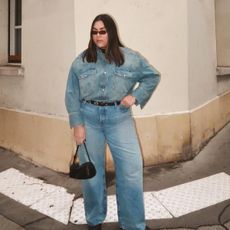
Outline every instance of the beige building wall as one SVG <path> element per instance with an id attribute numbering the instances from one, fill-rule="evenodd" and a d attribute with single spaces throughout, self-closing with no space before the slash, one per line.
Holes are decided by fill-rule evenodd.
<path id="1" fill-rule="evenodd" d="M 150 116 L 161 113 L 168 113 L 188 110 L 188 57 L 187 8 L 187 1 L 181 0 L 166 1 L 158 0 L 146 0 L 142 1 L 136 0 L 116 1 L 110 0 L 106 1 L 102 0 L 94 0 L 96 1 L 87 0 L 83 1 L 75 0 L 75 9 L 76 15 L 75 19 L 76 33 L 76 53 L 80 52 L 88 46 L 89 29 L 95 16 L 102 13 L 107 13 L 113 16 L 117 23 L 121 39 L 124 45 L 138 51 L 147 58 L 152 65 L 161 72 L 162 76 L 161 82 L 154 95 L 143 110 L 136 108 L 133 109 L 135 116 Z"/>
<path id="2" fill-rule="evenodd" d="M 24 69 L 24 77 L 9 77 L 1 76 L 0 81 L 1 88 L 0 99 L 0 105 L 6 107 L 12 108 L 24 111 L 29 111 L 41 114 L 45 114 L 54 115 L 58 117 L 64 117 L 66 114 L 64 103 L 64 92 L 68 70 L 75 55 L 74 18 L 74 1 L 50 0 L 46 1 L 40 0 L 23 0 L 22 15 L 22 66 Z M 3 23 L 7 25 L 8 14 L 6 13 Z M 8 0 L 1 0 L 2 3 L 7 4 Z M 3 38 L 8 37 L 3 35 Z"/>
<path id="3" fill-rule="evenodd" d="M 68 170 L 68 166 L 73 150 L 72 136 L 67 122 L 66 113 L 64 102 L 64 95 L 67 76 L 70 65 L 75 56 L 74 7 L 74 1 L 50 0 L 46 1 L 40 0 L 22 0 L 22 61 L 21 65 L 24 70 L 23 76 L 11 74 L 12 67 L 0 66 L 0 146 L 16 151 L 24 157 L 37 163 L 42 164 L 59 171 L 64 171 Z M 1 0 L 0 6 L 4 8 L 4 14 L 1 14 L 0 29 L 6 31 L 0 36 L 4 41 L 4 49 L 1 49 L 1 60 L 7 60 L 8 18 L 8 12 L 6 9 L 8 4 L 8 0 Z M 0 65 L 6 64 L 5 61 L 1 61 Z"/>
<path id="4" fill-rule="evenodd" d="M 217 50 L 217 54 L 218 66 L 229 67 L 230 67 L 230 32 L 229 28 L 230 14 L 230 1 L 228 0 L 217 0 L 215 1 L 216 11 L 216 36 Z"/>
<path id="5" fill-rule="evenodd" d="M 7 20 L 8 14 L 8 1 L 1 1 L 0 8 L 0 43 L 0 64 L 6 64 L 8 60 L 7 61 L 7 56 L 8 48 L 7 50 L 8 38 L 7 34 L 8 32 L 8 24 L 6 18 Z"/>
<path id="6" fill-rule="evenodd" d="M 200 1 L 194 0 L 192 1 L 188 1 L 188 68 L 188 76 L 189 80 L 187 86 L 189 90 L 189 110 L 193 109 L 210 100 L 217 95 L 217 87 L 216 68 L 217 64 L 216 57 L 216 49 L 215 26 L 215 9 L 214 0 L 204 0 Z"/>
<path id="7" fill-rule="evenodd" d="M 16 151 L 26 158 L 59 171 L 67 172 L 69 163 L 74 149 L 72 133 L 68 126 L 67 115 L 64 104 L 64 95 L 68 71 L 74 57 L 87 47 L 90 26 L 94 17 L 100 13 L 108 13 L 114 16 L 119 28 L 119 32 L 124 45 L 140 52 L 162 73 L 161 83 L 143 111 L 136 107 L 133 110 L 145 165 L 152 165 L 181 160 L 191 159 L 210 138 L 230 120 L 230 86 L 220 92 L 216 74 L 215 4 L 213 0 L 163 0 L 128 0 L 124 1 L 100 0 L 71 0 L 67 1 L 55 0 L 23 0 L 22 35 L 22 65 L 24 72 L 23 76 L 11 76 L 5 72 L 5 67 L 0 67 L 0 146 Z M 7 31 L 7 13 L 0 15 L 0 32 L 4 32 L 0 47 L 0 64 L 5 64 L 7 53 L 5 48 Z M 0 12 L 4 11 L 7 6 L 7 0 L 0 0 Z M 107 169 L 113 168 L 109 155 L 107 155 Z"/>

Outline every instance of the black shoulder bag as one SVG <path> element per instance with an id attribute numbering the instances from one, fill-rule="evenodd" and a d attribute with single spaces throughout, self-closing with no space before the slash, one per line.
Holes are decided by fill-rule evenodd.
<path id="1" fill-rule="evenodd" d="M 84 144 L 85 150 L 89 161 L 82 164 L 81 165 L 77 162 L 76 161 L 78 154 L 78 150 L 80 146 L 81 145 L 77 145 L 76 151 L 74 156 L 73 161 L 70 166 L 70 170 L 69 175 L 71 178 L 80 179 L 88 179 L 94 177 L 96 174 L 96 170 L 94 164 L 92 163 L 85 143 Z"/>

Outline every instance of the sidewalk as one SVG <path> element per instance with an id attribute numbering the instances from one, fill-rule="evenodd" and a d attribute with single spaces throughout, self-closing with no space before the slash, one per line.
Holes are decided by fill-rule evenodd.
<path id="1" fill-rule="evenodd" d="M 146 192 L 163 190 L 168 188 L 211 176 L 223 172 L 230 175 L 230 123 L 217 134 L 199 154 L 198 156 L 191 161 L 171 164 L 155 167 L 148 167 L 144 169 L 144 189 Z M 27 207 L 0 193 L 0 229 L 3 230 L 67 230 L 87 230 L 87 225 L 76 225 L 71 223 L 65 225 L 49 217 Z M 147 220 L 147 225 L 154 229 L 197 229 L 201 230 L 218 229 L 230 229 L 230 201 L 229 199 L 217 204 L 177 217 L 166 219 L 159 219 Z M 27 175 L 44 180 L 46 183 L 61 186 L 67 189 L 69 193 L 74 193 L 76 198 L 81 196 L 80 183 L 76 180 L 71 179 L 65 174 L 55 172 L 44 167 L 34 165 L 29 162 L 22 159 L 16 154 L 4 149 L 0 148 L 0 172 L 10 168 L 14 168 L 19 170 Z M 109 185 L 108 191 L 110 195 L 115 193 L 114 175 L 109 175 L 108 181 Z M 102 230 L 113 230 L 118 229 L 118 223 L 105 223 Z"/>

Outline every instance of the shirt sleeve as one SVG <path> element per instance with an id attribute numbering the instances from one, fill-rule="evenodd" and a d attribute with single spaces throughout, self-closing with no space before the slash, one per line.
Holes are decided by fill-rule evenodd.
<path id="1" fill-rule="evenodd" d="M 139 74 L 140 76 L 138 81 L 139 83 L 138 87 L 131 93 L 136 99 L 136 105 L 140 105 L 141 109 L 142 109 L 150 98 L 152 94 L 156 88 L 159 83 L 160 79 L 160 73 L 152 66 L 151 66 L 145 58 L 141 57 L 140 62 L 140 69 Z"/>
<path id="2" fill-rule="evenodd" d="M 65 95 L 65 103 L 67 111 L 69 115 L 69 123 L 71 128 L 75 127 L 75 126 L 84 124 L 82 116 L 80 109 L 80 96 L 79 81 L 77 76 L 73 69 L 73 66 L 71 66 L 71 68 L 69 72 L 67 83 Z"/>

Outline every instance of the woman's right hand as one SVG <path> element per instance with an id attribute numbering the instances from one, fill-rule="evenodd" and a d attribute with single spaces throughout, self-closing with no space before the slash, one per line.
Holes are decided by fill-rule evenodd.
<path id="1" fill-rule="evenodd" d="M 86 134 L 85 127 L 82 125 L 78 125 L 74 127 L 74 138 L 76 142 L 77 145 L 81 145 L 85 140 L 86 138 Z"/>

